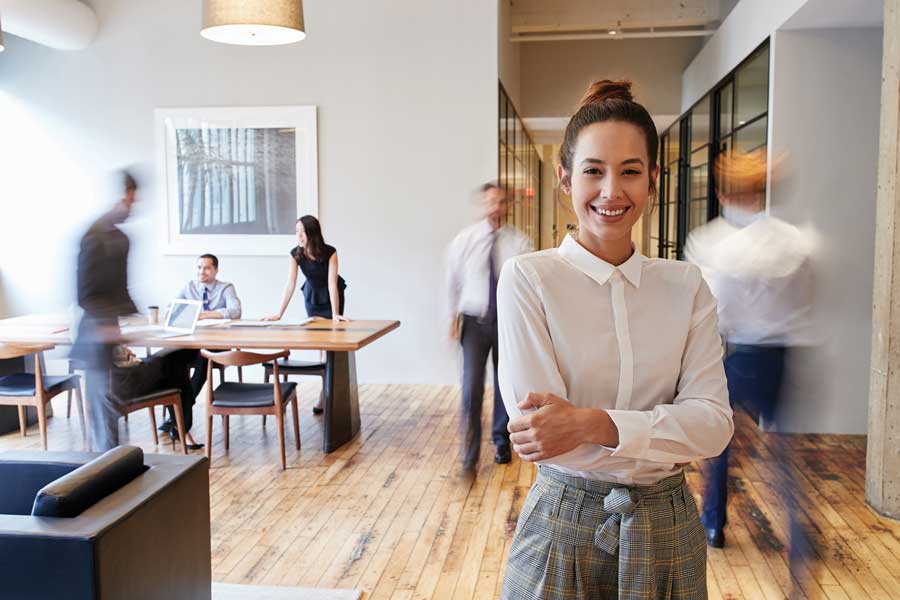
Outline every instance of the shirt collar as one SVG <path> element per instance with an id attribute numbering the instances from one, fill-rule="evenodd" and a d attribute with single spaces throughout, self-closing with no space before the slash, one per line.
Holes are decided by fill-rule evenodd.
<path id="1" fill-rule="evenodd" d="M 218 283 L 217 278 L 211 282 L 205 283 L 198 281 L 200 280 L 195 280 L 197 287 L 201 291 L 205 288 L 209 290 L 210 292 L 214 290 Z"/>
<path id="2" fill-rule="evenodd" d="M 492 227 L 488 219 L 486 218 L 481 221 L 481 230 L 484 236 L 489 236 L 495 232 Z M 497 234 L 503 229 L 502 225 L 496 231 Z"/>
<path id="3" fill-rule="evenodd" d="M 755 222 L 765 217 L 766 215 L 765 211 L 748 211 L 732 206 L 725 206 L 722 210 L 722 216 L 727 222 L 737 227 L 742 228 Z"/>
<path id="4" fill-rule="evenodd" d="M 559 249 L 560 256 L 568 262 L 602 285 L 606 283 L 616 270 L 620 271 L 629 282 L 636 287 L 640 286 L 641 275 L 643 263 L 648 260 L 635 249 L 627 261 L 617 267 L 595 256 L 578 243 L 572 235 L 567 235 L 563 241 Z"/>

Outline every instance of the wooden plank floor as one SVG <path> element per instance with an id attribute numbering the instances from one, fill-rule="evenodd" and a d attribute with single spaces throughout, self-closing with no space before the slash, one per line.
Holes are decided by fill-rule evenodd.
<path id="1" fill-rule="evenodd" d="M 230 453 L 223 451 L 221 423 L 217 421 L 211 476 L 212 564 L 215 581 L 253 584 L 360 588 L 367 598 L 497 598 L 515 521 L 536 471 L 516 459 L 509 465 L 494 466 L 490 442 L 484 443 L 483 462 L 473 482 L 458 477 L 457 439 L 459 391 L 457 386 L 361 385 L 362 435 L 329 456 L 322 454 L 320 425 L 309 409 L 319 390 L 317 383 L 301 384 L 301 453 L 288 448 L 288 471 L 279 471 L 274 423 L 263 429 L 260 417 L 232 417 Z M 838 599 L 900 598 L 900 524 L 879 517 L 864 504 L 865 437 L 821 435 L 787 436 L 795 479 L 802 493 L 803 515 L 820 549 L 817 559 L 808 561 L 790 577 L 784 507 L 772 485 L 775 478 L 767 447 L 768 434 L 760 433 L 746 414 L 738 414 L 730 484 L 732 491 L 726 549 L 709 551 L 708 572 L 710 599 L 778 599 L 787 597 L 794 583 L 800 592 L 797 597 Z M 48 434 L 52 450 L 81 449 L 81 435 L 75 418 L 65 419 L 65 396 L 56 399 Z M 146 412 L 122 424 L 122 442 L 140 445 L 148 452 L 173 452 L 170 445 L 153 446 Z M 17 432 L 0 436 L 0 450 L 40 447 L 36 428 L 23 439 Z M 195 407 L 195 438 L 204 439 L 203 407 Z M 695 467 L 687 473 L 694 492 L 702 488 L 702 473 Z"/>

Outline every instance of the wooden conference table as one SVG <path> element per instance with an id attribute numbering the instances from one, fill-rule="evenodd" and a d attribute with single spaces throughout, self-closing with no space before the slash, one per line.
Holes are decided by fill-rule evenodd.
<path id="1" fill-rule="evenodd" d="M 234 348 L 247 349 L 326 350 L 326 362 L 323 447 L 324 453 L 332 452 L 355 437 L 360 430 L 360 418 L 356 375 L 355 352 L 399 327 L 400 321 L 362 320 L 336 323 L 329 320 L 315 320 L 302 325 L 291 325 L 274 322 L 264 327 L 242 327 L 232 323 L 207 327 L 198 327 L 192 335 L 167 338 L 156 337 L 152 332 L 135 332 L 123 336 L 123 342 L 135 346 L 229 350 Z M 0 343 L 70 345 L 73 337 L 69 329 L 70 320 L 65 315 L 29 315 L 0 320 Z"/>

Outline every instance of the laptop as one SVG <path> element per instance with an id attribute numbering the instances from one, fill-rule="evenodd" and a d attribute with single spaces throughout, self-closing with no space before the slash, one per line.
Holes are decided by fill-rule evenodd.
<path id="1" fill-rule="evenodd" d="M 156 325 L 150 326 L 122 327 L 122 334 L 141 333 L 151 333 L 158 338 L 168 338 L 189 335 L 193 334 L 202 308 L 202 302 L 198 300 L 174 299 L 169 307 L 164 326 L 160 327 Z"/>

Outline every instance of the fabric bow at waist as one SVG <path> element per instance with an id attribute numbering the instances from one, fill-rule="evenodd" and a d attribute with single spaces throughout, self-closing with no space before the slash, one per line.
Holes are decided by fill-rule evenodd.
<path id="1" fill-rule="evenodd" d="M 657 585 L 656 566 L 658 551 L 653 542 L 652 515 L 655 506 L 672 502 L 673 497 L 683 497 L 687 492 L 683 474 L 678 474 L 651 485 L 624 487 L 619 484 L 582 480 L 587 483 L 588 492 L 596 498 L 602 495 L 603 511 L 611 514 L 604 523 L 595 530 L 593 543 L 598 549 L 613 555 L 618 554 L 619 599 L 633 599 L 655 598 Z M 571 486 L 573 478 L 550 469 L 542 468 L 541 473 Z M 666 545 L 670 554 L 674 552 L 674 542 Z M 664 560 L 671 560 L 674 556 L 667 556 Z"/>

